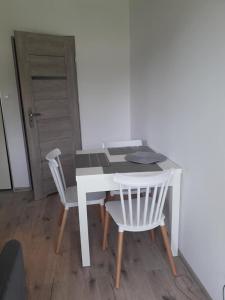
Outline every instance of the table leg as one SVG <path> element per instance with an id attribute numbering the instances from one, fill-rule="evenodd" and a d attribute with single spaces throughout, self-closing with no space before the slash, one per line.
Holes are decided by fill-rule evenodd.
<path id="1" fill-rule="evenodd" d="M 77 183 L 78 203 L 79 218 L 80 238 L 81 246 L 82 266 L 85 267 L 90 266 L 90 259 L 89 240 L 88 225 L 87 212 L 86 197 L 86 193 L 84 189 Z"/>
<path id="2" fill-rule="evenodd" d="M 174 256 L 178 256 L 178 252 L 179 232 L 179 225 L 180 205 L 180 191 L 181 177 L 181 173 L 179 172 L 175 172 L 173 180 L 172 193 L 172 207 L 171 226 L 171 247 L 173 255 Z"/>

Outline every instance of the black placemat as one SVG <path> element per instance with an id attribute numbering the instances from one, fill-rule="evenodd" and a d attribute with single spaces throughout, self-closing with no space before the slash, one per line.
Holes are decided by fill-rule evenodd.
<path id="1" fill-rule="evenodd" d="M 78 154 L 75 156 L 76 168 L 95 167 L 106 167 L 110 165 L 109 161 L 105 153 L 93 153 L 91 154 Z"/>
<path id="2" fill-rule="evenodd" d="M 129 162 L 114 162 L 107 166 L 103 166 L 103 172 L 106 174 L 123 173 L 142 172 L 161 171 L 162 169 L 155 163 L 146 165 Z"/>
<path id="3" fill-rule="evenodd" d="M 152 149 L 147 146 L 134 146 L 132 147 L 122 147 L 108 148 L 109 154 L 112 155 L 122 155 L 127 154 L 134 153 L 138 151 L 140 151 L 155 152 Z"/>

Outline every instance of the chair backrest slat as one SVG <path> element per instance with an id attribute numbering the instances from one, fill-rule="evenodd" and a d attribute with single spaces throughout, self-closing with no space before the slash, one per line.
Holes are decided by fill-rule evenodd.
<path id="1" fill-rule="evenodd" d="M 61 162 L 59 157 L 58 155 L 57 160 L 59 166 L 59 170 L 60 176 L 61 177 L 64 189 L 65 191 L 66 189 L 66 184 L 65 177 L 63 171 Z"/>
<path id="2" fill-rule="evenodd" d="M 163 210 L 166 198 L 166 197 L 168 190 L 169 185 L 169 181 L 167 181 L 165 185 L 162 198 L 159 210 L 159 216 L 161 215 Z"/>
<path id="3" fill-rule="evenodd" d="M 161 222 L 163 215 L 163 210 L 170 181 L 173 174 L 173 170 L 168 170 L 155 174 L 151 176 L 141 176 L 129 175 L 117 174 L 113 177 L 115 182 L 119 183 L 120 189 L 120 199 L 124 225 L 133 227 L 137 228 L 143 226 L 148 226 L 150 227 L 158 224 Z M 127 190 L 128 200 L 127 205 L 124 197 L 125 190 Z M 132 197 L 133 191 L 137 192 L 136 193 L 136 198 Z M 153 192 L 153 194 L 150 198 L 150 196 Z M 135 207 L 136 211 L 133 211 Z"/>
<path id="4" fill-rule="evenodd" d="M 120 187 L 120 193 L 121 205 L 123 217 L 124 224 L 127 224 L 127 219 L 124 200 L 123 188 L 121 184 Z"/>
<path id="5" fill-rule="evenodd" d="M 156 209 L 155 207 L 153 222 L 155 223 L 156 222 L 158 218 L 158 214 L 161 201 L 163 193 L 164 187 L 163 183 L 159 188 L 159 192 L 158 190 L 159 193 L 156 205 Z"/>
<path id="6" fill-rule="evenodd" d="M 138 187 L 137 190 L 137 226 L 139 226 L 140 222 L 140 187 Z"/>
<path id="7" fill-rule="evenodd" d="M 129 209 L 130 215 L 129 213 L 130 219 L 130 224 L 133 225 L 133 214 L 132 199 L 131 189 L 132 188 L 128 187 L 128 197 Z"/>
<path id="8" fill-rule="evenodd" d="M 58 149 L 54 149 L 46 155 L 46 160 L 48 160 L 49 167 L 54 181 L 60 197 L 60 199 L 63 205 L 67 204 L 66 203 L 65 193 L 66 189 L 66 184 L 64 175 L 60 159 L 61 151 Z"/>
<path id="9" fill-rule="evenodd" d="M 158 186 L 155 186 L 154 188 L 152 201 L 149 217 L 149 224 L 153 223 L 153 215 L 155 211 L 155 208 L 156 198 L 158 190 Z"/>
<path id="10" fill-rule="evenodd" d="M 145 201 L 144 208 L 143 221 L 143 225 L 146 224 L 147 218 L 148 209 L 149 203 L 149 193 L 150 189 L 148 185 L 145 191 Z"/>

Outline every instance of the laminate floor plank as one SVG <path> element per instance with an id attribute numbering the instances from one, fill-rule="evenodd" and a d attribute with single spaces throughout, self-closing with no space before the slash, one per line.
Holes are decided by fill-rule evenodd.
<path id="1" fill-rule="evenodd" d="M 99 216 L 99 206 L 88 206 L 90 245 L 92 266 L 88 268 L 81 268 L 80 242 L 78 216 L 77 208 L 70 209 L 59 256 L 54 253 L 59 229 L 58 222 L 61 207 L 56 194 L 38 201 L 33 201 L 33 197 L 31 192 L 12 193 L 3 191 L 0 195 L 0 248 L 10 239 L 18 239 L 23 247 L 28 290 L 28 299 L 35 300 L 135 300 L 204 300 L 208 299 L 179 257 L 175 259 L 178 275 L 175 279 L 172 275 L 160 234 L 157 229 L 156 234 L 156 242 L 151 241 L 148 232 L 140 233 L 125 233 L 121 280 L 121 286 L 118 290 L 114 288 L 115 272 L 115 259 L 117 243 L 117 227 L 112 220 L 110 227 L 109 244 L 107 251 L 102 251 L 101 246 L 103 231 Z"/>

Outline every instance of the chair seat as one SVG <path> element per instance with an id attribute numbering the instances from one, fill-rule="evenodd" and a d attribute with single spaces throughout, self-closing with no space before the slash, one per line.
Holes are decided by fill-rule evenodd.
<path id="1" fill-rule="evenodd" d="M 75 186 L 70 186 L 72 187 L 68 187 L 65 192 L 66 204 L 66 208 L 75 207 L 79 206 L 78 205 L 77 187 Z M 105 193 L 106 192 L 95 192 L 91 193 L 87 193 L 87 205 L 92 205 L 97 204 L 104 205 Z"/>
<path id="2" fill-rule="evenodd" d="M 127 225 L 124 225 L 124 221 L 122 211 L 121 202 L 120 200 L 116 201 L 110 201 L 105 204 L 107 212 L 109 213 L 119 227 L 120 232 L 121 231 L 132 231 L 134 232 L 150 230 L 161 225 L 164 225 L 164 220 L 165 216 L 163 215 L 160 221 L 157 222 L 150 225 L 143 224 L 144 218 L 144 217 L 143 213 L 140 217 L 140 221 L 138 227 L 137 224 L 137 220 L 136 216 L 137 212 L 137 199 L 132 199 L 133 222 L 133 226 L 130 222 L 129 205 L 128 199 L 126 202 L 125 200 L 126 221 Z M 140 211 L 144 211 L 145 198 L 140 198 Z M 147 216 L 148 220 L 149 216 Z M 149 202 L 150 204 L 150 199 Z"/>

